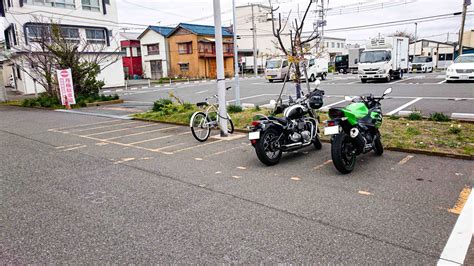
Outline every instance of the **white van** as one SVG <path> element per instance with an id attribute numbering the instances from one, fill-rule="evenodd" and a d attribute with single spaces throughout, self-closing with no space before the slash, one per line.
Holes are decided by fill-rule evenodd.
<path id="1" fill-rule="evenodd" d="M 266 61 L 265 73 L 265 77 L 269 82 L 273 82 L 275 80 L 280 80 L 289 79 L 289 64 L 287 59 L 271 59 Z"/>
<path id="2" fill-rule="evenodd" d="M 301 79 L 306 79 L 303 67 L 303 62 L 307 65 L 306 70 L 309 78 L 307 79 L 311 82 L 315 81 L 318 77 L 324 80 L 327 78 L 328 68 L 329 61 L 325 58 L 312 58 L 308 59 L 305 59 L 305 61 L 301 62 L 300 63 Z M 294 72 L 294 69 L 292 69 L 292 72 Z"/>

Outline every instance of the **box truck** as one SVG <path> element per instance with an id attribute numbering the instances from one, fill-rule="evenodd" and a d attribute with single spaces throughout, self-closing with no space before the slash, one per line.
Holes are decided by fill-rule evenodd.
<path id="1" fill-rule="evenodd" d="M 344 55 L 337 55 L 335 58 L 335 65 L 336 71 L 342 74 L 351 73 L 355 73 L 358 69 L 358 63 L 360 59 L 360 56 L 361 52 L 365 49 L 361 48 L 351 48 L 348 50 L 348 54 Z"/>
<path id="2" fill-rule="evenodd" d="M 315 81 L 318 77 L 322 80 L 326 80 L 328 72 L 329 61 L 327 57 L 321 56 L 322 57 L 307 56 L 309 57 L 305 57 L 305 60 L 300 62 L 300 66 L 301 78 L 303 80 L 307 79 L 306 78 L 304 71 L 303 66 L 304 63 L 306 66 L 306 71 L 308 76 L 308 80 L 311 82 Z M 291 79 L 292 79 L 295 71 L 294 67 L 292 67 L 290 74 Z"/>
<path id="3" fill-rule="evenodd" d="M 367 44 L 366 49 L 361 53 L 358 68 L 358 75 L 362 83 L 364 83 L 368 80 L 382 80 L 389 81 L 392 79 L 401 79 L 403 76 L 403 72 L 407 72 L 409 63 L 408 56 L 409 39 L 405 37 L 380 37 L 371 39 Z"/>

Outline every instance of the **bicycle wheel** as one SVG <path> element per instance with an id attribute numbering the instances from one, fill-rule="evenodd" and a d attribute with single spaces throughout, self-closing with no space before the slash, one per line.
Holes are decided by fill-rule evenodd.
<path id="1" fill-rule="evenodd" d="M 229 115 L 227 113 L 228 120 L 227 118 L 228 133 L 231 134 L 234 132 L 234 126 L 232 121 Z"/>
<path id="2" fill-rule="evenodd" d="M 210 134 L 209 119 L 204 112 L 197 112 L 192 116 L 190 124 L 191 130 L 193 135 L 198 141 L 203 142 L 207 140 Z"/>

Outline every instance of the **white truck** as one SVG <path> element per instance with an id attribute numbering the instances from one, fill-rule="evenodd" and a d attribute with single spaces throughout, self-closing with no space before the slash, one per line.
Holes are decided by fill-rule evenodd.
<path id="1" fill-rule="evenodd" d="M 319 79 L 324 80 L 327 78 L 329 61 L 326 57 L 316 57 L 310 56 L 312 57 L 305 58 L 305 60 L 301 62 L 300 63 L 301 79 L 305 81 L 306 78 L 303 67 L 303 62 L 306 66 L 306 71 L 308 76 L 308 80 L 313 83 L 316 79 L 317 78 L 321 78 Z M 294 70 L 293 66 L 290 74 L 291 80 L 295 70 Z"/>
<path id="2" fill-rule="evenodd" d="M 403 72 L 408 72 L 409 58 L 408 53 L 409 39 L 405 37 L 380 37 L 371 39 L 367 44 L 365 49 L 361 54 L 358 66 L 358 75 L 362 83 L 366 83 L 369 80 L 382 80 L 389 81 L 392 79 L 401 79 L 403 76 Z"/>

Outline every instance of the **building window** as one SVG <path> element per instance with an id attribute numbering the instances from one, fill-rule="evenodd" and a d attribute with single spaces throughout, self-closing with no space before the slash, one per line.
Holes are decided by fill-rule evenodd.
<path id="1" fill-rule="evenodd" d="M 185 72 L 189 71 L 189 63 L 179 63 L 180 71 Z"/>
<path id="2" fill-rule="evenodd" d="M 192 42 L 188 42 L 184 43 L 178 43 L 178 50 L 179 54 L 192 54 Z"/>
<path id="3" fill-rule="evenodd" d="M 121 53 L 124 54 L 122 55 L 128 57 L 127 50 L 127 48 L 126 47 L 122 47 L 121 49 Z"/>
<path id="4" fill-rule="evenodd" d="M 102 44 L 106 42 L 106 38 L 105 31 L 102 29 L 86 29 L 86 34 L 87 42 L 90 43 L 95 43 Z"/>
<path id="5" fill-rule="evenodd" d="M 72 42 L 78 42 L 80 41 L 79 30 L 78 28 L 68 27 L 61 27 L 61 34 L 63 38 L 67 41 Z"/>
<path id="6" fill-rule="evenodd" d="M 56 7 L 61 8 L 65 8 L 74 9 L 75 7 L 74 0 L 25 0 L 24 2 L 27 4 L 37 5 L 46 6 Z"/>
<path id="7" fill-rule="evenodd" d="M 49 26 L 45 25 L 27 25 L 26 29 L 27 31 L 27 37 L 28 41 L 34 42 L 35 41 L 39 41 L 44 38 L 49 38 L 46 36 L 50 36 L 51 34 L 51 30 Z"/>
<path id="8" fill-rule="evenodd" d="M 449 61 L 453 60 L 453 54 L 446 54 L 446 59 L 445 60 Z"/>
<path id="9" fill-rule="evenodd" d="M 331 47 L 334 48 L 335 48 L 335 43 L 333 42 L 331 42 Z"/>
<path id="10" fill-rule="evenodd" d="M 140 57 L 141 55 L 141 48 L 140 47 L 136 47 L 136 56 Z"/>
<path id="11" fill-rule="evenodd" d="M 100 9 L 99 0 L 82 0 L 82 9 L 85 10 L 96 11 L 100 11 Z"/>
<path id="12" fill-rule="evenodd" d="M 160 53 L 159 44 L 149 44 L 151 45 L 147 45 L 147 49 L 148 55 L 159 55 Z"/>
<path id="13" fill-rule="evenodd" d="M 17 77 L 20 81 L 22 79 L 21 76 L 21 70 L 20 66 L 17 65 L 16 67 Z"/>
<path id="14" fill-rule="evenodd" d="M 224 46 L 224 53 L 231 54 L 233 53 L 233 44 L 229 43 L 225 43 Z"/>

